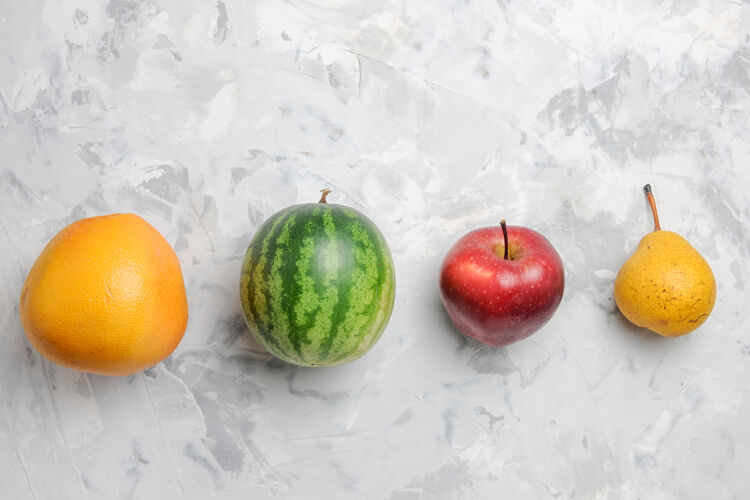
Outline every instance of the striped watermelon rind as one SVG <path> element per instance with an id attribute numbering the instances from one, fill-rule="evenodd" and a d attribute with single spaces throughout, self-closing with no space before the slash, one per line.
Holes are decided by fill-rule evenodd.
<path id="1" fill-rule="evenodd" d="M 386 241 L 374 223 L 355 209 L 341 205 L 324 203 L 312 203 L 291 206 L 274 214 L 259 228 L 246 253 L 242 268 L 240 290 L 243 311 L 247 325 L 252 334 L 270 353 L 287 362 L 303 366 L 332 366 L 352 361 L 362 356 L 378 341 L 389 320 L 395 299 L 395 275 L 392 257 Z"/>

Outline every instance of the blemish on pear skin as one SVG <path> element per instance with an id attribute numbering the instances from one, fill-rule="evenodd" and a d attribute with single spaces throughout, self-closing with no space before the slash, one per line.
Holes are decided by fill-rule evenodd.
<path id="1" fill-rule="evenodd" d="M 699 320 L 705 316 L 707 316 L 709 315 L 705 313 L 703 314 L 702 314 L 696 318 L 691 320 L 688 320 L 689 323 L 695 323 L 699 321 Z"/>

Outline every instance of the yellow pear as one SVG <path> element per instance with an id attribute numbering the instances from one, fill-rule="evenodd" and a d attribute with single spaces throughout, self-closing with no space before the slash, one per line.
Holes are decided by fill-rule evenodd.
<path id="1" fill-rule="evenodd" d="M 635 325 L 647 328 L 665 337 L 676 337 L 689 333 L 698 327 L 707 319 L 713 308 L 716 298 L 716 284 L 712 271 L 705 259 L 681 236 L 674 232 L 661 230 L 655 203 L 650 185 L 645 185 L 644 190 L 652 209 L 654 220 L 654 231 L 644 236 L 634 253 L 621 268 L 615 280 L 614 295 L 617 306 L 623 315 Z"/>

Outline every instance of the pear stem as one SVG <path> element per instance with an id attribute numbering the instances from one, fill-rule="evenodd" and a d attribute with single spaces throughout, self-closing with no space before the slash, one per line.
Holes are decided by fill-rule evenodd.
<path id="1" fill-rule="evenodd" d="M 331 193 L 331 190 L 327 188 L 326 188 L 322 190 L 321 191 L 322 195 L 318 203 L 322 203 L 325 204 L 327 203 L 327 199 L 326 199 L 328 194 Z"/>
<path id="2" fill-rule="evenodd" d="M 508 233 L 505 219 L 504 219 L 499 222 L 501 223 L 500 224 L 502 229 L 504 240 L 504 259 L 506 260 L 510 260 L 509 257 Z"/>
<path id="3" fill-rule="evenodd" d="M 657 231 L 661 230 L 654 196 L 653 195 L 650 184 L 647 184 L 643 187 L 652 210 L 654 221 L 654 231 Z"/>

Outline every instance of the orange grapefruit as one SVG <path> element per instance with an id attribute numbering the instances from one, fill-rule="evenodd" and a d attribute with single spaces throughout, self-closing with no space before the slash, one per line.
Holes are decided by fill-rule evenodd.
<path id="1" fill-rule="evenodd" d="M 182 338 L 187 324 L 188 306 L 180 263 L 173 249 L 160 233 L 141 217 L 133 214 L 115 214 L 81 219 L 64 228 L 46 246 L 33 265 L 22 288 L 20 303 L 20 315 L 23 327 L 32 345 L 46 358 L 61 365 L 88 372 L 119 376 L 132 374 L 160 362 L 174 350 Z"/>

